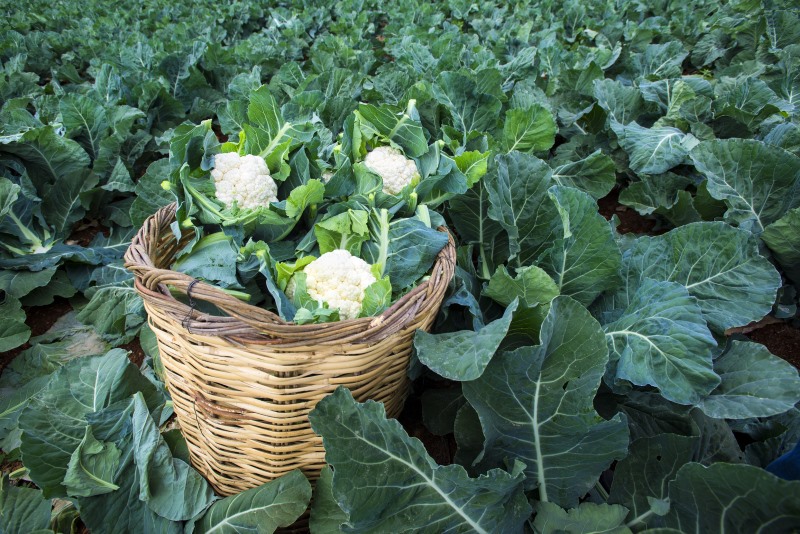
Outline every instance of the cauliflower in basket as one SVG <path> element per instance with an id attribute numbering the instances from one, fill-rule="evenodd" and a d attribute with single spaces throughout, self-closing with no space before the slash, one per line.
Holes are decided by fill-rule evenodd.
<path id="1" fill-rule="evenodd" d="M 353 256 L 346 250 L 333 250 L 322 255 L 307 265 L 303 270 L 306 275 L 306 288 L 309 296 L 318 301 L 324 301 L 332 308 L 338 309 L 341 320 L 357 318 L 361 310 L 365 289 L 376 281 L 369 264 L 360 258 Z M 286 288 L 286 294 L 293 300 L 296 287 L 295 279 L 291 278 Z"/>
<path id="2" fill-rule="evenodd" d="M 268 206 L 270 202 L 277 201 L 277 185 L 270 175 L 266 162 L 262 157 L 254 155 L 247 155 L 241 156 L 235 152 L 216 154 L 215 161 L 215 168 L 211 170 L 211 175 L 214 181 L 216 189 L 216 197 L 228 206 L 232 206 L 235 201 L 240 208 L 246 208 L 251 209 L 264 206 Z"/>
<path id="3" fill-rule="evenodd" d="M 381 177 L 383 181 L 383 191 L 389 194 L 396 195 L 405 187 L 411 183 L 415 177 L 419 175 L 414 161 L 405 157 L 399 150 L 388 146 L 381 146 L 376 148 L 367 154 L 364 163 L 367 168 Z"/>

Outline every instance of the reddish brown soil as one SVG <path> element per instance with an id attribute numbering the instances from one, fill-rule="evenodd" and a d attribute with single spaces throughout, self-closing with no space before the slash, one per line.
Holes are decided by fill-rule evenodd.
<path id="1" fill-rule="evenodd" d="M 650 234 L 657 234 L 653 230 L 656 224 L 655 219 L 639 215 L 635 210 L 620 204 L 618 200 L 619 193 L 619 189 L 615 188 L 605 197 L 598 200 L 599 210 L 600 214 L 609 221 L 616 214 L 620 221 L 617 227 L 617 231 L 621 233 Z"/>
<path id="2" fill-rule="evenodd" d="M 145 356 L 145 354 L 139 342 L 138 337 L 132 341 L 128 343 L 119 346 L 119 348 L 129 351 L 128 358 L 133 363 L 137 366 L 141 366 Z"/>
<path id="3" fill-rule="evenodd" d="M 30 307 L 25 307 L 26 316 L 26 323 L 31 330 L 31 337 L 42 335 L 53 326 L 57 319 L 72 310 L 72 307 L 67 299 L 56 297 L 54 302 L 46 306 Z M 15 349 L 0 354 L 0 372 L 20 353 L 24 350 L 30 347 L 30 343 L 26 343 Z"/>
<path id="4" fill-rule="evenodd" d="M 752 340 L 762 344 L 766 346 L 772 354 L 779 356 L 793 365 L 800 370 L 800 329 L 792 327 L 790 324 L 783 322 L 774 324 L 770 324 L 749 333 L 748 337 Z"/>

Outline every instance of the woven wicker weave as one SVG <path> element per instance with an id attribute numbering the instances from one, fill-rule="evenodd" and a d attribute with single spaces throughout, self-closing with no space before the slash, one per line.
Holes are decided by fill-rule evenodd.
<path id="1" fill-rule="evenodd" d="M 191 240 L 189 233 L 177 241 L 170 227 L 175 217 L 175 204 L 160 210 L 145 222 L 125 255 L 125 266 L 135 274 L 135 288 L 143 298 L 150 325 L 155 333 L 178 421 L 188 442 L 192 463 L 222 495 L 234 494 L 267 482 L 298 467 L 314 480 L 325 463 L 321 439 L 312 431 L 307 417 L 318 401 L 342 385 L 348 387 L 359 401 L 371 399 L 384 402 L 388 416 L 396 416 L 402 408 L 408 385 L 406 373 L 415 329 L 430 329 L 455 268 L 455 250 L 452 238 L 437 258 L 429 281 L 420 284 L 380 316 L 323 324 L 295 325 L 266 310 L 245 303 L 187 275 L 169 269 L 176 254 Z M 194 299 L 214 304 L 224 316 L 203 314 L 173 297 L 168 286 Z"/>

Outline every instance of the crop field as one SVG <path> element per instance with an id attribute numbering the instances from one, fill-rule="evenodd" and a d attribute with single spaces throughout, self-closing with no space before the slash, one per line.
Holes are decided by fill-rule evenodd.
<path id="1" fill-rule="evenodd" d="M 800 11 L 795 0 L 388 1 L 214 1 L 0 0 L 0 534 L 349 532 L 354 533 L 800 533 Z M 218 481 L 209 465 L 240 474 L 266 460 L 263 406 L 311 411 L 266 427 L 302 426 L 308 437 L 281 438 L 280 451 L 294 451 L 320 438 L 325 450 L 279 477 L 233 475 L 234 490 Z M 327 373 L 383 384 L 379 403 Z M 297 372 L 258 357 L 270 350 L 296 355 Z M 206 346 L 209 368 L 193 362 L 189 341 Z M 193 426 L 200 412 L 211 432 L 208 445 Z M 185 394 L 190 374 L 204 381 L 208 390 Z M 153 315 L 159 305 L 172 312 L 172 324 Z M 198 447 L 225 460 L 203 464 Z M 239 414 L 235 431 L 223 428 L 229 414 Z M 380 353 L 383 360 L 363 365 L 361 356 Z M 229 408 L 205 409 L 213 395 Z M 224 383 L 234 373 L 254 384 Z M 273 400 L 274 387 L 291 400 Z"/>

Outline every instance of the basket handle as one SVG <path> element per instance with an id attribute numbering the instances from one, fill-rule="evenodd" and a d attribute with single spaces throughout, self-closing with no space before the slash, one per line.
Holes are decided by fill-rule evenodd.
<path id="1" fill-rule="evenodd" d="M 171 264 L 176 254 L 190 242 L 193 236 L 187 231 L 177 238 L 170 227 L 175 219 L 177 204 L 173 203 L 162 208 L 146 220 L 124 255 L 125 265 L 135 275 L 135 286 L 145 300 L 169 313 L 173 319 L 189 328 L 196 328 L 209 335 L 246 336 L 249 342 L 268 336 L 291 342 L 302 342 L 312 338 L 343 342 L 364 338 L 366 332 L 372 330 L 368 337 L 379 336 L 401 329 L 408 320 L 431 301 L 437 300 L 446 290 L 455 268 L 455 243 L 449 231 L 443 226 L 438 230 L 447 232 L 448 242 L 437 257 L 430 280 L 421 284 L 378 316 L 331 323 L 299 325 L 286 321 L 271 311 L 245 303 L 214 286 L 197 280 L 189 275 L 166 268 Z M 170 287 L 193 300 L 208 302 L 227 314 L 227 318 L 202 314 L 171 296 Z"/>

